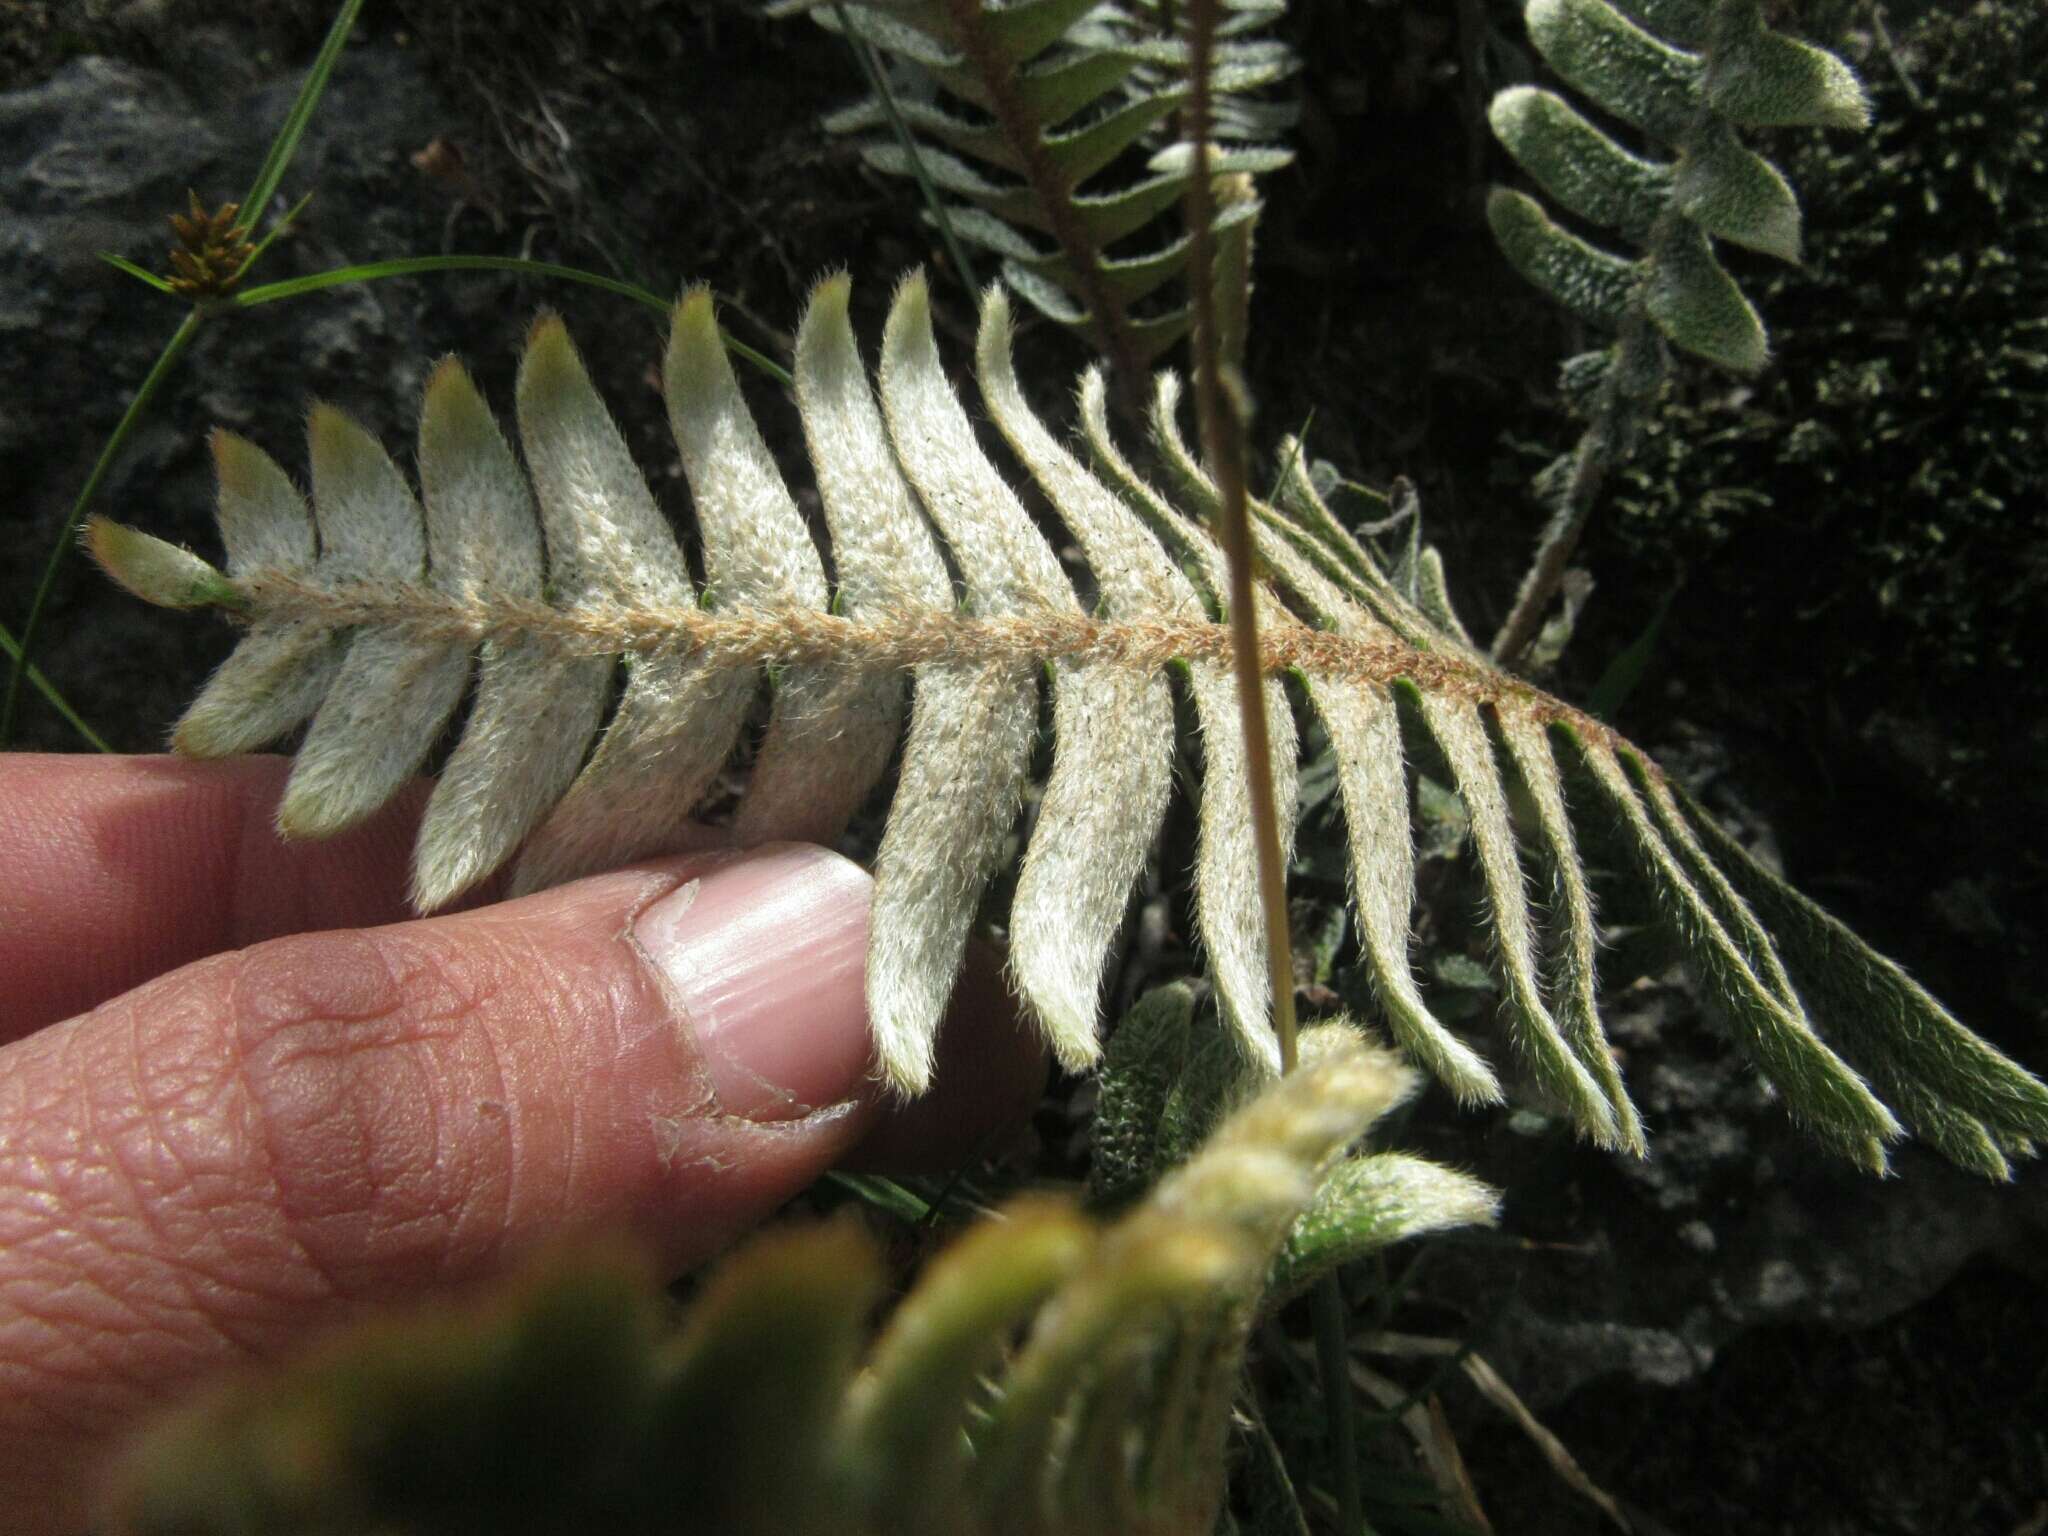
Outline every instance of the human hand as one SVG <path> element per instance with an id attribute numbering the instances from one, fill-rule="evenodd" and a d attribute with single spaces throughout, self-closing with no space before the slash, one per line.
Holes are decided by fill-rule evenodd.
<path id="1" fill-rule="evenodd" d="M 269 1356 L 363 1311 L 480 1279 L 583 1233 L 625 1231 L 671 1273 L 701 1258 L 842 1159 L 945 1166 L 1025 1116 L 1043 1083 L 1044 1058 L 987 965 L 971 965 L 942 1044 L 937 1090 L 912 1106 L 890 1105 L 872 1081 L 863 991 L 869 876 L 836 854 L 799 845 L 662 860 L 518 900 L 408 921 L 403 876 L 423 785 L 353 833 L 326 843 L 285 845 L 271 828 L 285 761 L 0 757 L 0 1529 L 22 1536 L 84 1528 L 95 1465 L 138 1419 L 225 1364 Z"/>

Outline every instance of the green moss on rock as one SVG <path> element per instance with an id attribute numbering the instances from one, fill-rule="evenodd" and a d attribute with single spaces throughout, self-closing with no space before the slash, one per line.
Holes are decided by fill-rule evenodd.
<path id="1" fill-rule="evenodd" d="M 1873 140 L 1841 141 L 1815 133 L 1788 155 L 1793 182 L 1809 190 L 1807 267 L 1766 281 L 1761 307 L 1774 318 L 1780 363 L 1763 382 L 1736 386 L 1694 371 L 1678 380 L 1617 486 L 1616 531 L 1639 555 L 1732 579 L 1731 560 L 1759 561 L 1746 591 L 1760 611 L 1824 616 L 1813 661 L 1826 675 L 1851 678 L 1880 669 L 1920 690 L 2008 688 L 2037 706 L 2048 702 L 2048 680 L 2035 665 L 2048 646 L 2048 293 L 2048 97 L 2027 61 L 2048 56 L 2048 6 L 2015 0 L 1958 14 L 1929 14 L 1900 43 L 1918 102 L 1880 55 L 1865 66 L 1879 101 Z"/>

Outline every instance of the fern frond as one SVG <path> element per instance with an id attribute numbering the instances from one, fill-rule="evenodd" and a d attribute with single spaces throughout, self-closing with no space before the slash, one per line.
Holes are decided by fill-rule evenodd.
<path id="1" fill-rule="evenodd" d="M 558 320 L 536 325 L 520 371 L 517 406 L 532 488 L 460 366 L 445 363 L 428 389 L 419 434 L 424 505 L 367 435 L 324 406 L 312 417 L 313 509 L 254 446 L 216 433 L 227 571 L 115 524 L 93 524 L 92 548 L 114 575 L 154 601 L 217 601 L 248 628 L 175 737 L 199 755 L 248 750 L 311 720 L 280 813 L 287 833 L 325 834 L 365 817 L 423 762 L 477 666 L 476 700 L 423 818 L 414 873 L 419 905 L 440 906 L 511 857 L 522 890 L 675 848 L 766 680 L 773 707 L 728 839 L 834 838 L 902 740 L 902 766 L 877 859 L 867 985 L 882 1071 L 906 1094 L 929 1084 L 933 1041 L 982 893 L 1004 861 L 1027 781 L 1043 686 L 1051 689 L 1053 765 L 1011 908 L 1012 975 L 1063 1061 L 1077 1069 L 1096 1059 L 1098 999 L 1114 934 L 1169 799 L 1175 681 L 1192 697 L 1205 762 L 1194 899 L 1224 1013 L 1244 1058 L 1277 1067 L 1261 970 L 1243 743 L 1232 702 L 1220 556 L 1201 525 L 1214 489 L 1178 434 L 1176 380 L 1162 376 L 1153 424 L 1178 501 L 1148 486 L 1110 437 L 1100 374 L 1083 378 L 1080 412 L 1095 471 L 1076 461 L 1031 412 L 1011 368 L 1008 303 L 991 289 L 976 350 L 982 401 L 1017 462 L 1081 548 L 1100 602 L 1092 613 L 975 432 L 941 365 L 922 279 L 898 290 L 872 392 L 849 325 L 844 279 L 821 286 L 798 334 L 795 393 L 831 535 L 838 592 L 740 397 L 703 292 L 680 304 L 664 377 L 708 573 L 702 595 Z M 1363 959 L 1390 1035 L 1467 1103 L 1503 1097 L 1495 1067 L 1433 1013 L 1409 963 L 1409 916 L 1416 898 L 1408 771 L 1419 762 L 1454 783 L 1468 808 L 1515 1058 L 1534 1094 L 1600 1144 L 1640 1150 L 1643 1133 L 1595 1014 L 1595 919 L 1577 834 L 1596 828 L 1629 850 L 1749 1057 L 1780 1086 L 1792 1114 L 1864 1166 L 1881 1169 L 1901 1116 L 1951 1155 L 1992 1174 L 2048 1133 L 2048 1089 L 1961 1028 L 1930 997 L 1713 833 L 1645 758 L 1603 725 L 1491 665 L 1407 598 L 1297 472 L 1252 518 L 1265 571 L 1259 664 L 1284 723 L 1283 676 L 1297 677 L 1335 752 Z M 1283 809 L 1294 804 L 1294 736 L 1279 730 L 1273 767 Z M 626 686 L 600 733 L 611 677 L 623 657 Z"/>
<path id="2" fill-rule="evenodd" d="M 1091 1133 L 1090 1198 L 1112 1206 L 1152 1187 L 1196 1152 L 1241 1091 L 1243 1072 L 1230 1054 L 1217 1052 L 1220 1034 L 1197 1027 L 1196 995 L 1184 982 L 1148 992 L 1119 1022 L 1106 1049 Z M 1304 1291 L 1325 1274 L 1398 1240 L 1451 1226 L 1492 1223 L 1497 1214 L 1497 1194 L 1468 1176 L 1398 1152 L 1372 1152 L 1341 1159 L 1325 1168 L 1315 1200 L 1297 1217 L 1269 1275 L 1266 1306 Z M 1313 1062 L 1333 1037 L 1319 1027 L 1304 1035 L 1307 1059 Z"/>
<path id="3" fill-rule="evenodd" d="M 1637 154 L 1553 91 L 1520 85 L 1497 94 L 1488 113 L 1497 138 L 1557 205 L 1586 222 L 1613 230 L 1637 252 L 1630 258 L 1602 250 L 1557 224 L 1537 200 L 1506 188 L 1493 191 L 1487 209 L 1496 237 L 1523 275 L 1582 318 L 1628 337 L 1631 319 L 1641 319 L 1682 350 L 1745 374 L 1763 367 L 1768 355 L 1766 332 L 1753 307 L 1714 254 L 1712 241 L 1723 240 L 1791 262 L 1799 260 L 1801 214 L 1784 175 L 1740 142 L 1742 129 L 1792 125 L 1862 128 L 1869 110 L 1856 76 L 1834 56 L 1768 29 L 1758 0 L 1526 0 L 1525 17 L 1532 42 L 1563 81 L 1669 154 L 1668 159 Z"/>
<path id="4" fill-rule="evenodd" d="M 863 159 L 885 175 L 925 178 L 944 195 L 951 232 L 996 254 L 1006 284 L 1038 312 L 1085 335 L 1130 379 L 1187 332 L 1188 305 L 1154 301 L 1188 267 L 1187 237 L 1162 230 L 1162 216 L 1179 205 L 1192 165 L 1184 146 L 1160 140 L 1188 99 L 1186 45 L 1175 34 L 1172 8 L 1151 0 L 1120 8 L 1088 0 L 1029 0 L 1011 5 L 975 0 L 876 0 L 853 6 L 830 0 L 779 0 L 770 15 L 805 13 L 830 30 L 846 30 L 947 100 L 872 96 L 825 119 L 828 132 L 864 135 Z M 1289 152 L 1260 141 L 1292 125 L 1288 109 L 1248 96 L 1291 73 L 1296 63 L 1283 44 L 1249 35 L 1283 10 L 1268 0 L 1233 0 L 1218 48 L 1210 91 L 1222 105 L 1214 114 L 1211 175 L 1250 178 L 1290 163 Z M 1223 204 L 1214 228 L 1247 233 L 1259 207 L 1248 194 Z M 891 108 L 914 142 L 882 136 Z M 1134 154 L 1145 157 L 1135 180 L 1117 168 Z"/>
<path id="5" fill-rule="evenodd" d="M 115 1492 L 113 1529 L 129 1535 L 476 1529 L 825 1533 L 853 1536 L 1071 1536 L 1110 1531 L 1174 1536 L 1213 1528 L 1223 1491 L 1228 1416 L 1253 1321 L 1284 1297 L 1267 1283 L 1420 1231 L 1492 1219 L 1492 1196 L 1458 1175 L 1407 1159 L 1343 1157 L 1366 1127 L 1414 1087 L 1413 1073 L 1339 1023 L 1304 1032 L 1301 1068 L 1229 1113 L 1144 1202 L 1105 1226 L 1052 1199 L 1027 1199 L 971 1229 L 930 1264 L 871 1341 L 867 1321 L 883 1279 L 875 1244 L 851 1222 L 761 1236 L 706 1280 L 674 1335 L 660 1337 L 636 1272 L 621 1262 L 560 1267 L 493 1311 L 428 1318 L 343 1338 L 283 1373 L 217 1394 L 154 1431 L 130 1458 Z"/>
<path id="6" fill-rule="evenodd" d="M 1800 257 L 1800 211 L 1783 174 L 1740 142 L 1743 129 L 1787 125 L 1863 127 L 1868 105 L 1854 73 L 1834 56 L 1768 29 L 1759 0 L 1524 0 L 1530 39 L 1562 80 L 1656 148 L 1639 154 L 1553 91 L 1520 85 L 1497 94 L 1488 113 L 1496 136 L 1546 193 L 1577 219 L 1614 230 L 1636 254 L 1615 254 L 1558 223 L 1538 200 L 1512 189 L 1494 188 L 1486 208 L 1496 239 L 1521 274 L 1579 317 L 1615 336 L 1610 346 L 1566 362 L 1563 387 L 1587 425 L 1575 448 L 1546 468 L 1536 485 L 1553 512 L 1511 611 L 1491 645 L 1494 658 L 1512 665 L 1530 645 L 1590 517 L 1607 471 L 1626 456 L 1667 368 L 1670 345 L 1739 373 L 1755 373 L 1769 361 L 1763 321 L 1715 252 L 1722 240 L 1795 263 Z"/>

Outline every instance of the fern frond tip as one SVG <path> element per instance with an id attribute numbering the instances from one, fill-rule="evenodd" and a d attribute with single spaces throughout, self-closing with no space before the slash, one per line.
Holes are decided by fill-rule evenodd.
<path id="1" fill-rule="evenodd" d="M 528 326 L 523 345 L 528 353 L 545 338 L 552 340 L 552 334 L 559 331 L 566 340 L 567 328 L 561 313 L 550 306 L 543 305 L 534 315 Z"/>
<path id="2" fill-rule="evenodd" d="M 852 288 L 852 276 L 845 268 L 838 268 L 825 274 L 812 285 L 807 300 L 803 319 L 799 324 L 800 334 L 815 313 L 818 318 L 816 324 L 826 324 L 831 318 L 849 313 Z"/>
<path id="3" fill-rule="evenodd" d="M 1708 97 L 1714 109 L 1750 127 L 1808 126 L 1855 131 L 1867 129 L 1871 121 L 1871 102 L 1853 68 L 1830 52 L 1761 28 L 1736 43 L 1708 82 Z"/>
<path id="4" fill-rule="evenodd" d="M 247 600 L 227 575 L 193 552 L 98 514 L 87 518 L 78 537 L 91 557 L 114 581 L 134 595 L 155 605 L 173 608 L 219 607 L 237 610 L 247 607 Z"/>

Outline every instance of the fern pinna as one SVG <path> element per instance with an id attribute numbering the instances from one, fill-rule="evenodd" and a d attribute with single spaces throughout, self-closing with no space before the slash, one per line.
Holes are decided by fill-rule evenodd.
<path id="1" fill-rule="evenodd" d="M 1173 141 L 1173 118 L 1190 104 L 1190 45 L 1168 0 L 1106 5 L 1097 0 L 1027 0 L 994 6 L 977 0 L 775 0 L 770 15 L 807 14 L 862 48 L 871 47 L 923 90 L 895 94 L 879 72 L 872 95 L 825 119 L 828 132 L 863 135 L 863 160 L 878 172 L 924 179 L 940 198 L 940 216 L 953 234 L 998 256 L 1004 281 L 1038 312 L 1087 337 L 1130 379 L 1189 331 L 1190 306 L 1158 298 L 1190 265 L 1191 241 L 1168 217 L 1180 207 L 1195 164 L 1190 144 Z M 1207 84 L 1210 103 L 1209 173 L 1230 178 L 1212 229 L 1223 238 L 1224 262 L 1244 274 L 1257 207 L 1248 179 L 1288 165 L 1292 153 L 1264 140 L 1293 122 L 1292 108 L 1248 95 L 1291 74 L 1297 63 L 1283 42 L 1254 35 L 1285 11 L 1276 0 L 1225 0 Z M 1243 341 L 1241 318 L 1226 348 Z M 1135 155 L 1143 173 L 1126 174 Z"/>
<path id="2" fill-rule="evenodd" d="M 1718 239 L 1796 264 L 1800 250 L 1800 211 L 1784 175 L 1739 140 L 1742 130 L 1782 126 L 1866 127 L 1870 113 L 1861 85 L 1847 65 L 1831 54 L 1769 29 L 1758 0 L 1529 0 L 1525 12 L 1531 40 L 1559 75 L 1602 108 L 1672 152 L 1670 161 L 1634 154 L 1551 91 L 1521 85 L 1498 94 L 1488 114 L 1497 137 L 1522 166 L 1565 210 L 1616 232 L 1642 252 L 1633 262 L 1601 250 L 1555 224 L 1532 197 L 1496 188 L 1487 211 L 1503 249 L 1523 274 L 1580 317 L 1622 334 L 1622 365 L 1640 373 L 1655 364 L 1628 351 L 1643 344 L 1641 319 L 1679 348 L 1740 372 L 1755 372 L 1768 360 L 1763 323 L 1712 250 Z"/>
<path id="3" fill-rule="evenodd" d="M 1637 154 L 1553 91 L 1520 84 L 1497 94 L 1488 113 L 1497 138 L 1556 204 L 1578 218 L 1612 230 L 1638 253 L 1629 258 L 1595 246 L 1553 220 L 1538 200 L 1505 187 L 1491 192 L 1486 213 L 1503 251 L 1523 275 L 1580 318 L 1615 336 L 1610 345 L 1566 361 L 1560 383 L 1587 425 L 1577 445 L 1538 476 L 1537 488 L 1554 513 L 1517 600 L 1491 648 L 1495 657 L 1512 664 L 1529 644 L 1590 516 L 1606 473 L 1627 456 L 1666 373 L 1669 345 L 1745 375 L 1765 367 L 1769 345 L 1762 320 L 1715 252 L 1717 240 L 1797 263 L 1802 219 L 1793 190 L 1780 171 L 1741 142 L 1744 130 L 1788 126 L 1862 128 L 1870 113 L 1860 82 L 1841 59 L 1768 28 L 1757 0 L 1526 0 L 1529 38 L 1562 80 L 1671 157 Z"/>
<path id="4" fill-rule="evenodd" d="M 1152 424 L 1177 500 L 1144 482 L 1111 440 L 1100 374 L 1081 380 L 1081 422 L 1096 468 L 1083 467 L 1030 412 L 1011 367 L 1011 313 L 996 289 L 983 302 L 976 364 L 987 414 L 1084 555 L 1099 597 L 1092 612 L 977 436 L 941 365 L 921 276 L 899 289 L 884 335 L 876 401 L 848 321 L 845 279 L 820 286 L 798 333 L 794 387 L 832 545 L 838 591 L 740 396 L 706 291 L 680 303 L 664 367 L 667 401 L 703 540 L 702 592 L 558 319 L 536 324 L 518 376 L 518 420 L 531 484 L 466 373 L 450 360 L 428 386 L 418 440 L 423 502 L 367 433 L 325 405 L 311 412 L 312 510 L 273 460 L 232 434 L 215 435 L 227 568 L 104 520 L 88 536 L 105 567 L 146 599 L 233 609 L 248 633 L 178 726 L 177 746 L 203 756 L 251 750 L 308 723 L 279 815 L 287 835 L 327 835 L 368 816 L 418 770 L 476 672 L 474 706 L 428 804 L 417 845 L 414 899 L 435 909 L 512 859 L 511 889 L 530 890 L 679 846 L 690 814 L 730 755 L 765 677 L 773 706 L 727 838 L 834 838 L 904 746 L 876 870 L 867 989 L 883 1073 L 906 1094 L 930 1082 L 933 1039 L 984 889 L 1006 859 L 1037 736 L 1041 682 L 1051 686 L 1053 761 L 1009 916 L 1013 981 L 1068 1067 L 1094 1062 L 1105 959 L 1170 797 L 1176 677 L 1199 723 L 1204 762 L 1194 906 L 1220 1000 L 1245 1057 L 1271 1071 L 1279 1061 L 1267 1014 L 1245 769 L 1218 600 L 1223 565 L 1198 516 L 1215 493 L 1176 427 L 1177 379 L 1161 375 Z M 1335 751 L 1362 957 L 1392 1038 L 1469 1105 L 1503 1097 L 1493 1066 L 1433 1014 L 1409 967 L 1414 868 L 1407 767 L 1427 761 L 1467 803 L 1515 1053 L 1536 1094 L 1600 1144 L 1639 1150 L 1644 1136 L 1595 1012 L 1596 924 L 1577 832 L 1594 828 L 1625 849 L 1743 1048 L 1812 1131 L 1872 1170 L 1907 1125 L 1961 1163 L 1998 1178 L 2048 1130 L 2048 1089 L 1968 1031 L 1896 968 L 1754 862 L 1644 757 L 1605 726 L 1491 665 L 1407 598 L 1320 500 L 1293 450 L 1274 504 L 1255 506 L 1258 548 L 1273 581 L 1260 597 L 1280 803 L 1295 804 L 1296 742 L 1282 679 L 1295 678 Z M 605 722 L 617 658 L 626 658 L 624 692 Z M 1524 861 L 1541 873 L 1546 899 L 1532 901 Z"/>

